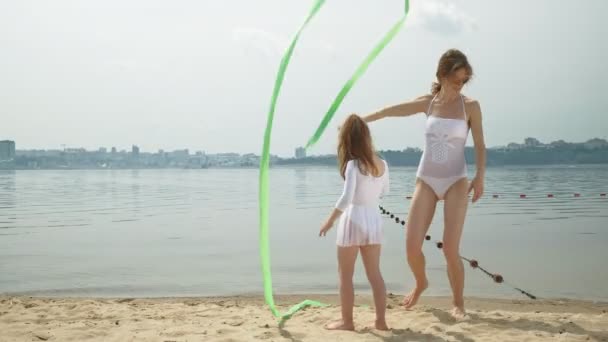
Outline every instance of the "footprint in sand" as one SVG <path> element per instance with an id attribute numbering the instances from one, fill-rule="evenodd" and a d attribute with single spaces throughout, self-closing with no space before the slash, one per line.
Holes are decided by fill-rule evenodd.
<path id="1" fill-rule="evenodd" d="M 222 335 L 232 334 L 237 332 L 237 330 L 233 329 L 224 328 L 216 330 L 217 334 Z"/>
<path id="2" fill-rule="evenodd" d="M 242 326 L 241 325 L 245 322 L 242 320 L 236 320 L 232 321 L 225 322 L 223 323 L 234 327 Z"/>
<path id="3" fill-rule="evenodd" d="M 444 330 L 439 326 L 434 325 L 429 327 L 430 329 L 435 331 L 436 332 L 443 332 Z"/>
<path id="4" fill-rule="evenodd" d="M 258 335 L 254 336 L 254 338 L 264 340 L 277 338 L 280 336 L 275 332 L 270 331 L 266 331 Z"/>
<path id="5" fill-rule="evenodd" d="M 123 298 L 125 299 L 120 299 L 115 302 L 119 303 L 125 303 L 134 301 L 134 298 Z"/>
<path id="6" fill-rule="evenodd" d="M 160 334 L 161 336 L 172 337 L 180 337 L 191 333 L 189 332 L 178 330 L 174 331 L 172 331 L 166 332 L 168 331 L 163 332 Z"/>

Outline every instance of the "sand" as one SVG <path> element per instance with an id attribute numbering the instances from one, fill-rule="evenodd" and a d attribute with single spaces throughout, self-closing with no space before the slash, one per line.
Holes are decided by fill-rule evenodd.
<path id="1" fill-rule="evenodd" d="M 406 311 L 400 306 L 401 296 L 388 295 L 387 321 L 392 330 L 387 332 L 370 328 L 374 321 L 373 303 L 369 295 L 357 296 L 355 314 L 356 332 L 325 331 L 324 324 L 339 317 L 338 297 L 334 295 L 293 296 L 276 296 L 276 300 L 282 311 L 305 298 L 319 300 L 331 305 L 323 308 L 309 308 L 296 314 L 282 325 L 273 317 L 260 296 L 207 297 L 197 298 L 124 298 L 120 299 L 100 298 L 60 298 L 13 296 L 0 296 L 0 341 L 256 341 L 608 341 L 608 303 L 598 303 L 570 300 L 514 300 L 467 298 L 468 319 L 456 323 L 449 314 L 449 298 L 435 297 L 424 297 L 412 311 Z"/>

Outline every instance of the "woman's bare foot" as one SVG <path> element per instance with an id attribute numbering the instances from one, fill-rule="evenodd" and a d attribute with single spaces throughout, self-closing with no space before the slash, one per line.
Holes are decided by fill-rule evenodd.
<path id="1" fill-rule="evenodd" d="M 466 319 L 468 317 L 464 308 L 462 307 L 457 307 L 457 306 L 453 308 L 451 312 L 451 316 L 457 321 L 461 321 Z"/>
<path id="2" fill-rule="evenodd" d="M 425 278 L 425 281 L 421 284 L 416 286 L 409 294 L 405 296 L 403 303 L 403 304 L 407 310 L 413 307 L 417 302 L 423 292 L 428 286 L 428 282 Z"/>
<path id="3" fill-rule="evenodd" d="M 387 331 L 391 329 L 387 326 L 386 321 L 380 321 L 376 320 L 375 323 L 375 328 L 378 330 Z"/>
<path id="4" fill-rule="evenodd" d="M 354 325 L 352 322 L 348 323 L 344 323 L 342 320 L 338 320 L 340 321 L 333 322 L 326 325 L 325 328 L 328 330 L 346 330 L 350 331 L 354 330 Z"/>

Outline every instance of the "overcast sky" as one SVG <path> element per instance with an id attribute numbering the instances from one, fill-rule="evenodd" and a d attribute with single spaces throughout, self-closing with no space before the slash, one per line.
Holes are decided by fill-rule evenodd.
<path id="1" fill-rule="evenodd" d="M 270 96 L 280 57 L 314 1 L 310 0 L 237 0 L 207 1 L 99 0 L 9 1 L 0 1 L 0 139 L 15 139 L 18 149 L 75 147 L 128 149 L 135 143 L 145 152 L 188 148 L 192 151 L 260 153 Z M 532 135 L 547 143 L 552 140 L 583 141 L 593 137 L 608 138 L 607 94 L 608 66 L 607 26 L 603 17 L 608 11 L 608 0 L 555 1 L 411 0 L 411 12 L 403 29 L 350 92 L 322 139 L 309 153 L 318 154 L 335 152 L 337 124 L 353 111 L 362 114 L 427 93 L 434 76 L 438 58 L 445 49 L 457 47 L 468 55 L 476 76 L 463 92 L 481 102 L 487 146 L 503 145 Z M 399 19 L 403 10 L 402 0 L 329 0 L 304 32 L 292 59 L 277 108 L 271 152 L 283 156 L 292 156 L 295 147 L 305 144 L 345 81 L 386 31 Z M 371 125 L 377 149 L 399 149 L 423 146 L 423 115 L 411 118 L 393 119 Z"/>

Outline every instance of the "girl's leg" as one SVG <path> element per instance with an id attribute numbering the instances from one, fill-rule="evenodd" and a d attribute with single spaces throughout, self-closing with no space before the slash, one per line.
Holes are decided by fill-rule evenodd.
<path id="1" fill-rule="evenodd" d="M 376 244 L 374 245 L 370 245 L 362 246 L 360 250 L 368 280 L 372 288 L 376 314 L 375 327 L 380 330 L 389 330 L 385 320 L 386 304 L 386 290 L 384 281 L 380 271 L 380 263 L 381 245 Z"/>
<path id="2" fill-rule="evenodd" d="M 338 247 L 338 258 L 340 286 L 340 294 L 342 317 L 343 320 L 328 324 L 325 328 L 332 330 L 354 330 L 353 312 L 354 300 L 354 292 L 353 279 L 354 269 L 359 247 L 357 246 L 351 246 L 347 247 Z"/>

